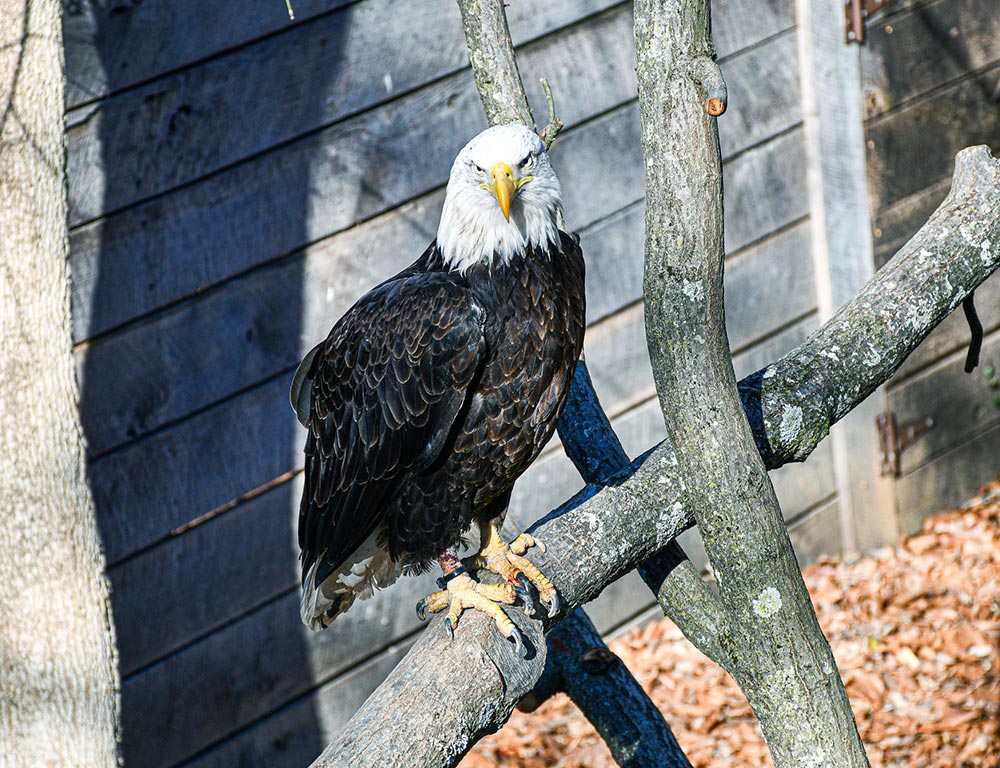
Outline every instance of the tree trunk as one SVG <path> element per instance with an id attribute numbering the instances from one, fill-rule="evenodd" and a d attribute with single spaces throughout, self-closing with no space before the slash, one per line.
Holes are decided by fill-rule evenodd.
<path id="1" fill-rule="evenodd" d="M 635 11 L 637 73 L 646 179 L 645 319 L 650 356 L 667 434 L 685 479 L 678 502 L 694 515 L 719 586 L 719 600 L 708 608 L 709 628 L 701 615 L 693 615 L 689 599 L 668 611 L 685 634 L 733 676 L 755 711 L 777 768 L 869 765 L 832 652 L 821 631 L 802 578 L 767 471 L 759 455 L 737 391 L 724 320 L 722 166 L 716 124 L 708 101 L 723 90 L 710 36 L 709 0 L 637 0 Z"/>
<path id="2" fill-rule="evenodd" d="M 67 213 L 63 132 L 63 54 L 60 3 L 55 0 L 4 0 L 0 8 L 0 617 L 0 720 L 5 766 L 117 766 L 118 678 L 108 589 L 92 500 L 85 479 L 84 444 L 78 413 L 78 392 L 71 353 Z"/>

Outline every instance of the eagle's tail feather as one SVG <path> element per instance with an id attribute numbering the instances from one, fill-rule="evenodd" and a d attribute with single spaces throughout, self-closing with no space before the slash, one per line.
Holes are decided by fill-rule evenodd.
<path id="1" fill-rule="evenodd" d="M 300 615 L 304 624 L 313 630 L 320 630 L 328 626 L 340 615 L 347 611 L 356 599 L 366 599 L 372 596 L 374 590 L 386 587 L 394 583 L 402 571 L 400 564 L 392 559 L 388 550 L 378 544 L 377 537 L 373 534 L 341 565 L 320 582 L 316 582 L 317 566 L 321 560 L 314 561 L 305 574 L 300 603 Z"/>

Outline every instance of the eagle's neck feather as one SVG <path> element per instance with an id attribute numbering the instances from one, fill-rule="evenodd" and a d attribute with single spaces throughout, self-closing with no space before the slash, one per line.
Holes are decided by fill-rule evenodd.
<path id="1" fill-rule="evenodd" d="M 507 264 L 514 256 L 524 254 L 530 247 L 545 250 L 559 242 L 557 220 L 559 201 L 556 195 L 539 206 L 535 200 L 527 202 L 518 197 L 512 201 L 510 221 L 504 219 L 495 201 L 485 200 L 481 194 L 452 194 L 450 189 L 443 208 L 437 239 L 445 267 L 464 273 L 477 264 L 486 264 L 491 267 Z"/>

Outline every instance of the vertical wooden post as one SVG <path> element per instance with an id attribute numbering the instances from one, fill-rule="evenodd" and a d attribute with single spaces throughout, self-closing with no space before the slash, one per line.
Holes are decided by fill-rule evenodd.
<path id="1" fill-rule="evenodd" d="M 843 42 L 844 0 L 796 0 L 799 64 L 801 80 L 812 232 L 812 245 L 820 323 L 826 322 L 874 273 L 874 258 L 870 224 L 861 101 L 862 100 L 859 48 Z M 891 481 L 880 477 L 876 417 L 886 409 L 886 392 L 883 386 L 830 430 L 841 524 L 841 549 L 849 555 L 897 540 L 899 532 Z"/>

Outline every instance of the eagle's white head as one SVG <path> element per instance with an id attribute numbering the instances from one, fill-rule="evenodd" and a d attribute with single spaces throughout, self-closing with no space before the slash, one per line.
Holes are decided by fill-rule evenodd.
<path id="1" fill-rule="evenodd" d="M 487 129 L 471 140 L 459 153 L 452 167 L 437 237 L 437 241 L 445 262 L 451 269 L 463 271 L 481 262 L 505 262 L 530 246 L 543 247 L 559 242 L 557 218 L 561 205 L 560 186 L 541 138 L 522 124 L 508 124 Z"/>

